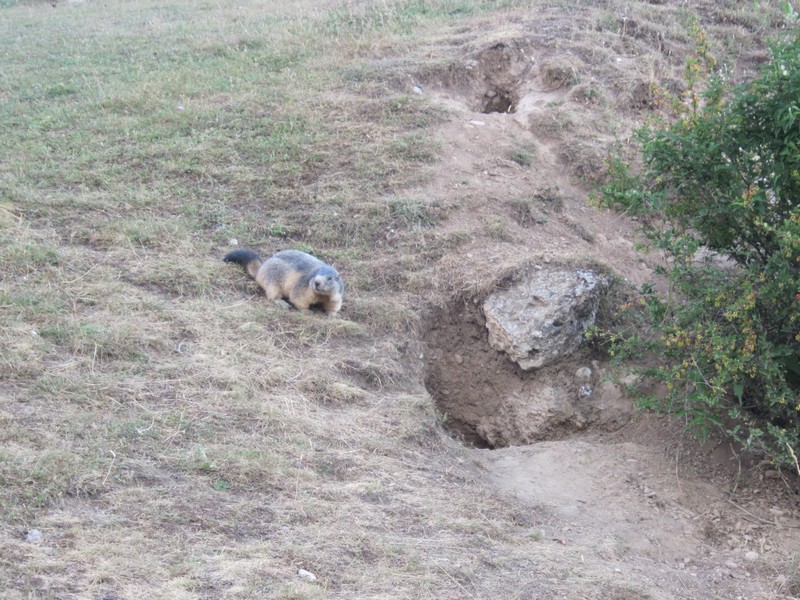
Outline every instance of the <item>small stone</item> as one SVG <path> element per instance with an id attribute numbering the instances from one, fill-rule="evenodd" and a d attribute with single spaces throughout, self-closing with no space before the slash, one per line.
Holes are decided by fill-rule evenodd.
<path id="1" fill-rule="evenodd" d="M 591 379 L 592 374 L 592 370 L 587 367 L 578 368 L 575 374 L 576 379 L 581 380 L 587 380 Z"/>
<path id="2" fill-rule="evenodd" d="M 725 566 L 729 569 L 733 570 L 737 570 L 739 568 L 737 563 L 733 561 L 726 561 Z"/>
<path id="3" fill-rule="evenodd" d="M 461 364 L 462 364 L 464 359 L 463 358 L 460 354 L 455 354 L 454 357 L 453 356 L 455 362 L 460 365 Z"/>
<path id="4" fill-rule="evenodd" d="M 579 388 L 578 393 L 580 397 L 586 398 L 591 397 L 591 396 L 593 392 L 592 387 L 588 385 L 584 385 Z"/>
<path id="5" fill-rule="evenodd" d="M 423 91 L 421 87 L 415 85 L 415 86 L 412 87 L 412 92 L 418 95 L 422 95 L 423 93 Z"/>
<path id="6" fill-rule="evenodd" d="M 766 470 L 764 473 L 764 477 L 768 479 L 780 479 L 781 475 L 780 471 L 774 470 Z"/>
<path id="7" fill-rule="evenodd" d="M 29 543 L 40 544 L 43 540 L 43 534 L 38 529 L 32 529 L 27 532 L 27 534 L 25 538 L 25 542 Z"/>
<path id="8" fill-rule="evenodd" d="M 303 579 L 309 582 L 314 582 L 318 579 L 314 574 L 304 569 L 298 569 L 298 576 Z"/>
<path id="9" fill-rule="evenodd" d="M 228 243 L 229 245 L 230 246 L 234 246 L 232 247 L 238 246 L 238 240 L 235 238 L 231 238 Z"/>
<path id="10" fill-rule="evenodd" d="M 756 561 L 759 557 L 759 553 L 751 550 L 745 553 L 745 559 L 751 562 L 752 562 Z"/>

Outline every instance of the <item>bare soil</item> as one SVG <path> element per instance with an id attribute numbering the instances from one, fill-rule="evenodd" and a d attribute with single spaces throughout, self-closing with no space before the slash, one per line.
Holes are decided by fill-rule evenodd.
<path id="1" fill-rule="evenodd" d="M 679 53 L 662 34 L 630 20 L 623 34 L 648 44 L 648 51 L 590 48 L 572 28 L 568 36 L 563 22 L 536 28 L 552 35 L 529 35 L 509 24 L 505 32 L 474 33 L 447 69 L 420 74 L 413 82 L 436 104 L 448 110 L 451 118 L 439 131 L 443 162 L 426 192 L 446 205 L 448 197 L 459 199 L 443 226 L 446 236 L 469 232 L 455 254 L 443 257 L 440 277 L 449 279 L 452 300 L 430 312 L 426 324 L 426 386 L 444 415 L 446 427 L 469 448 L 467 452 L 484 479 L 506 494 L 548 515 L 540 525 L 547 540 L 570 548 L 584 569 L 602 568 L 623 587 L 597 593 L 608 598 L 780 598 L 800 593 L 794 562 L 800 547 L 800 515 L 794 480 L 769 471 L 751 457 L 743 457 L 723 438 L 709 440 L 705 445 L 686 435 L 679 424 L 653 415 L 634 412 L 631 400 L 607 380 L 608 364 L 587 349 L 555 366 L 524 373 L 507 356 L 489 347 L 480 303 L 488 289 L 503 283 L 509 272 L 549 264 L 603 265 L 630 287 L 655 281 L 651 270 L 659 258 L 636 251 L 637 225 L 622 215 L 596 208 L 589 203 L 592 186 L 604 179 L 605 156 L 614 144 L 625 146 L 627 136 L 659 102 L 657 88 L 680 90 Z M 580 397 L 576 369 L 592 368 L 592 384 L 603 392 L 590 400 Z M 759 58 L 744 56 L 738 64 L 743 78 Z M 526 425 L 544 419 L 550 424 L 531 438 Z M 664 62 L 649 76 L 639 70 L 646 61 Z"/>

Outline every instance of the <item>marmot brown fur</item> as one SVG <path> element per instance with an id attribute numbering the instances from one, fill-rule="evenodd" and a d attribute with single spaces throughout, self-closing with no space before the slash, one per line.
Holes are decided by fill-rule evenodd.
<path id="1" fill-rule="evenodd" d="M 344 287 L 341 277 L 333 267 L 309 254 L 296 250 L 283 250 L 263 262 L 254 251 L 247 249 L 237 249 L 226 255 L 223 260 L 241 265 L 265 292 L 270 300 L 282 299 L 298 309 L 321 310 L 329 314 L 337 313 L 342 306 Z"/>

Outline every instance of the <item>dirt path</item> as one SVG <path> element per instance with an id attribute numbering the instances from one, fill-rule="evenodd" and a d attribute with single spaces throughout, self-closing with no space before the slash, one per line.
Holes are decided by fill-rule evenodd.
<path id="1" fill-rule="evenodd" d="M 790 585 L 784 571 L 786 558 L 799 549 L 792 533 L 800 522 L 778 507 L 745 509 L 730 501 L 723 487 L 702 477 L 693 476 L 651 445 L 631 442 L 607 443 L 591 437 L 542 443 L 493 451 L 476 451 L 475 460 L 494 484 L 526 503 L 546 510 L 554 517 L 546 534 L 562 544 L 575 547 L 589 568 L 606 568 L 612 572 L 634 574 L 652 582 L 652 598 L 747 598 L 776 597 Z"/>

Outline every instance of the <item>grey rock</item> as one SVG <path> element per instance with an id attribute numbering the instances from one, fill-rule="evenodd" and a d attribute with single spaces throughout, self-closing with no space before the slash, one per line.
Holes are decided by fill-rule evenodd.
<path id="1" fill-rule="evenodd" d="M 553 266 L 527 272 L 506 289 L 499 289 L 491 293 L 483 304 L 483 309 L 489 334 L 489 344 L 494 348 L 505 352 L 526 371 L 552 364 L 574 352 L 582 344 L 584 332 L 594 323 L 602 291 L 608 284 L 607 279 L 595 271 Z"/>
<path id="2" fill-rule="evenodd" d="M 37 529 L 32 529 L 27 532 L 27 534 L 25 538 L 25 542 L 29 543 L 40 544 L 43 540 L 43 534 Z"/>
<path id="3" fill-rule="evenodd" d="M 298 569 L 298 576 L 303 579 L 309 582 L 315 582 L 317 579 L 316 575 L 304 569 Z"/>

